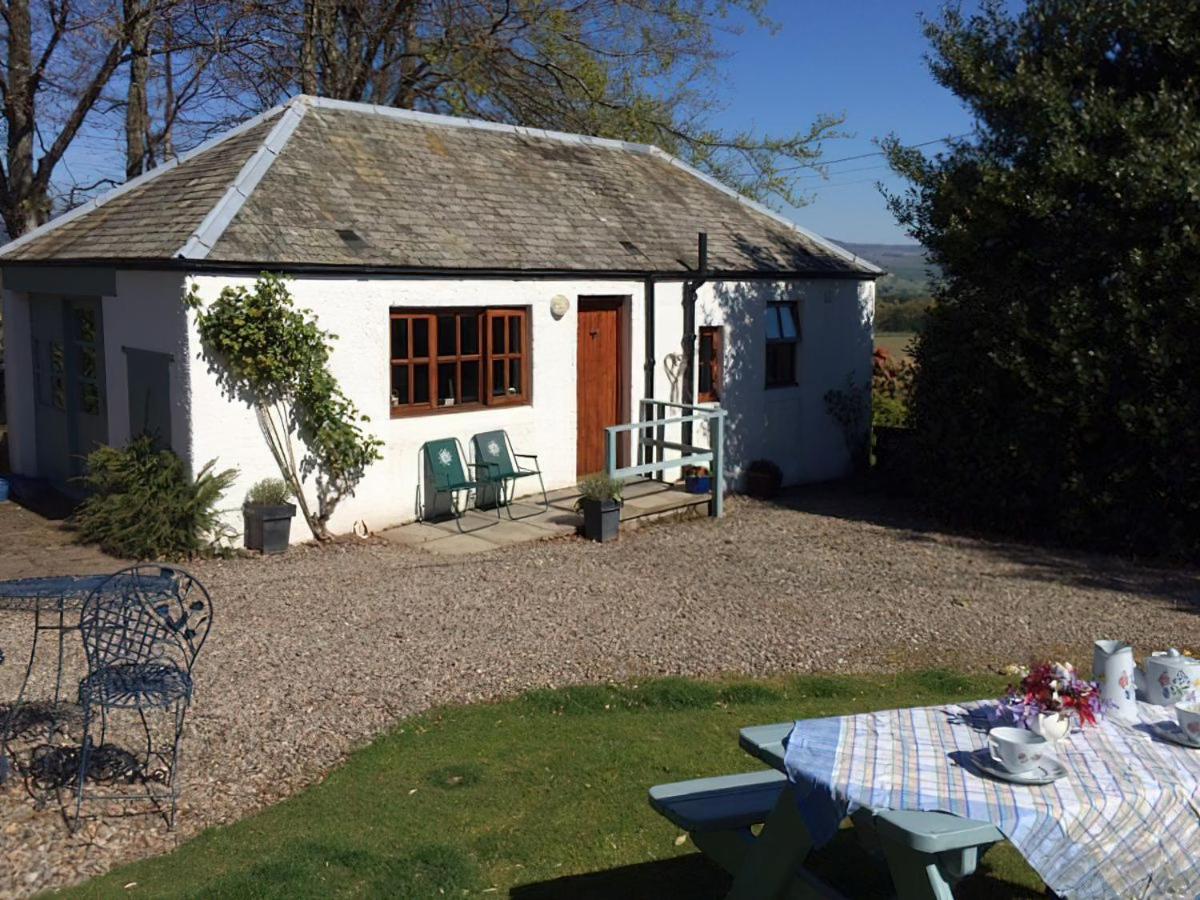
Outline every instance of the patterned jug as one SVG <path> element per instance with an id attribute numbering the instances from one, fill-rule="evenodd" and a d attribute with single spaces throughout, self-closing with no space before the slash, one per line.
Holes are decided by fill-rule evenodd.
<path id="1" fill-rule="evenodd" d="M 1128 721 L 1137 720 L 1134 652 L 1131 645 L 1117 640 L 1097 640 L 1094 645 L 1093 676 L 1100 686 L 1101 699 L 1108 702 L 1108 715 Z"/>

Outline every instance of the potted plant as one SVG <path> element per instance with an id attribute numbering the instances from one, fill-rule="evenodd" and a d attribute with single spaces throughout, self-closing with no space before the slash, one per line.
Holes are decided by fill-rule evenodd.
<path id="1" fill-rule="evenodd" d="M 685 488 L 688 493 L 695 494 L 708 494 L 711 489 L 711 472 L 706 466 L 689 466 L 684 468 Z"/>
<path id="2" fill-rule="evenodd" d="M 580 495 L 575 504 L 576 511 L 582 513 L 584 521 L 583 533 L 586 538 L 601 542 L 606 542 L 618 538 L 619 530 L 623 483 L 604 474 L 599 473 L 585 478 L 577 485 Z"/>
<path id="3" fill-rule="evenodd" d="M 244 521 L 244 544 L 247 549 L 258 550 L 265 554 L 277 554 L 285 552 L 289 546 L 291 521 L 296 513 L 296 506 L 288 502 L 291 496 L 290 488 L 282 479 L 268 478 L 255 483 L 248 493 L 243 507 Z"/>
<path id="4" fill-rule="evenodd" d="M 1098 684 L 1080 678 L 1070 663 L 1043 662 L 1037 665 L 1031 670 L 1020 670 L 1024 677 L 1017 686 L 1011 687 L 1003 703 L 1018 723 L 1053 743 L 1067 736 L 1074 718 L 1082 725 L 1095 725 L 1103 707 Z"/>
<path id="5" fill-rule="evenodd" d="M 750 463 L 746 470 L 745 479 L 746 492 L 751 496 L 760 499 L 771 499 L 778 495 L 782 485 L 782 472 L 779 466 L 770 460 L 760 459 Z"/>

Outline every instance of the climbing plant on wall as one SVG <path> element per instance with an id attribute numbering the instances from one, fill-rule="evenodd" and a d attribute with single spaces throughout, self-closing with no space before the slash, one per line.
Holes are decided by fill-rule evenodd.
<path id="1" fill-rule="evenodd" d="M 264 272 L 249 289 L 243 285 L 224 287 L 215 300 L 206 305 L 192 282 L 186 300 L 194 313 L 207 358 L 227 394 L 254 407 L 268 445 L 315 538 L 329 539 L 328 522 L 341 499 L 352 494 L 366 467 L 379 458 L 382 441 L 363 430 L 368 420 L 342 392 L 328 365 L 331 348 L 336 336 L 321 329 L 310 311 L 296 308 L 285 278 Z M 317 507 L 314 511 L 303 490 L 303 481 L 311 475 L 316 485 Z M 298 457 L 295 438 L 304 447 Z"/>

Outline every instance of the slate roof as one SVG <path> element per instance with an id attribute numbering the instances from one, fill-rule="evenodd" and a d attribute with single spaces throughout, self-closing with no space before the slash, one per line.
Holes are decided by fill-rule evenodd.
<path id="1" fill-rule="evenodd" d="M 152 261 L 279 268 L 318 266 L 397 269 L 682 274 L 695 267 L 697 231 L 708 232 L 709 271 L 735 273 L 797 273 L 874 277 L 881 270 L 846 250 L 804 230 L 653 147 L 300 96 L 197 149 L 173 165 L 157 169 L 1 248 L 0 262 L 93 262 Z"/>

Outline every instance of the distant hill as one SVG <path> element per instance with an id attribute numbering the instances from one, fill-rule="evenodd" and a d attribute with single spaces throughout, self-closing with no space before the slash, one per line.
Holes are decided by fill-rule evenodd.
<path id="1" fill-rule="evenodd" d="M 840 241 L 833 239 L 837 244 L 882 267 L 889 273 L 877 282 L 877 298 L 882 301 L 900 301 L 928 298 L 930 291 L 924 250 L 919 244 L 875 244 Z"/>

